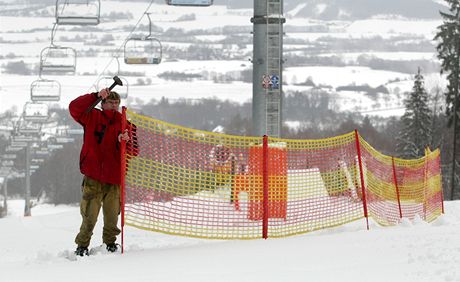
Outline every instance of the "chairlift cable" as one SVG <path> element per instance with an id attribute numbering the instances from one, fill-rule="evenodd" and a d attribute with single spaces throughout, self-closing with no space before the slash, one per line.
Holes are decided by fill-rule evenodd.
<path id="1" fill-rule="evenodd" d="M 57 24 L 57 20 L 56 18 L 56 22 L 55 22 L 52 30 L 51 41 L 51 46 L 54 46 L 54 41 L 53 43 L 55 34 L 57 32 L 57 28 L 58 22 Z M 68 0 L 66 0 L 62 6 L 60 13 L 61 16 L 64 12 L 64 10 L 65 6 L 69 4 Z M 58 8 L 56 4 L 56 14 L 57 12 L 57 8 Z"/>
<path id="2" fill-rule="evenodd" d="M 56 45 L 54 43 L 54 37 L 57 31 L 57 25 L 56 21 L 53 25 L 53 27 L 51 33 L 51 38 L 50 47 L 55 47 Z M 40 68 L 39 73 L 39 79 L 43 78 L 42 77 L 42 72 Z M 45 63 L 48 58 L 46 56 L 46 59 L 44 61 Z"/>
<path id="3" fill-rule="evenodd" d="M 50 44 L 51 42 L 50 46 L 55 46 L 54 42 L 54 38 L 56 34 L 57 30 L 57 26 L 58 26 L 57 22 L 55 22 L 52 29 L 51 36 L 51 40 Z"/>
<path id="4" fill-rule="evenodd" d="M 156 0 L 151 0 L 148 6 L 145 11 L 144 11 L 131 31 L 123 41 L 121 45 L 117 48 L 115 52 L 116 56 L 112 56 L 112 58 L 106 65 L 102 71 L 88 89 L 87 92 L 91 91 L 91 88 L 95 85 L 96 85 L 98 80 L 102 77 L 102 75 L 107 69 L 116 57 L 118 57 L 119 52 L 124 48 L 124 45 L 126 42 L 136 29 L 140 23 L 144 16 L 150 8 L 154 2 Z"/>
<path id="5" fill-rule="evenodd" d="M 70 1 L 66 0 L 62 6 L 60 14 L 62 15 L 64 12 L 65 5 L 68 5 L 70 3 L 68 2 Z"/>

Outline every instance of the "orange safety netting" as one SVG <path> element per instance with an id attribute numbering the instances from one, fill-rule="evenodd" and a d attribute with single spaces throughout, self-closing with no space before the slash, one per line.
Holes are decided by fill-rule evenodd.
<path id="1" fill-rule="evenodd" d="M 220 239 L 249 239 L 288 236 L 340 225 L 369 216 L 382 225 L 394 225 L 404 218 L 412 219 L 417 216 L 427 221 L 432 221 L 442 213 L 442 192 L 439 149 L 433 152 L 427 151 L 425 157 L 415 160 L 404 160 L 386 156 L 376 151 L 355 132 L 336 137 L 318 140 L 292 140 L 275 138 L 233 136 L 185 128 L 126 111 L 127 121 L 125 125 L 130 131 L 134 141 L 127 144 L 123 160 L 126 164 L 126 172 L 124 180 L 124 223 L 143 229 L 185 236 Z"/>

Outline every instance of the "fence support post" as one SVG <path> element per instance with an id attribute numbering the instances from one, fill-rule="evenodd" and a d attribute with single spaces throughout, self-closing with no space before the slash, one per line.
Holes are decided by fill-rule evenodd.
<path id="1" fill-rule="evenodd" d="M 395 186 L 397 197 L 398 204 L 400 217 L 402 220 L 402 210 L 400 200 L 400 194 L 397 179 L 395 164 L 394 157 L 392 157 L 393 176 Z"/>
<path id="2" fill-rule="evenodd" d="M 268 204 L 269 197 L 268 188 L 269 190 L 268 183 L 269 183 L 268 178 L 268 136 L 264 134 L 263 139 L 263 193 L 263 231 L 262 229 L 263 234 L 262 234 L 264 239 L 268 239 L 268 228 L 269 208 L 269 202 Z"/>
<path id="3" fill-rule="evenodd" d="M 120 189 L 120 194 L 121 192 L 120 198 L 121 204 L 120 202 L 121 212 L 121 249 L 122 255 L 124 252 L 124 224 L 125 202 L 125 184 L 126 162 L 126 142 L 121 140 L 120 145 L 120 169 L 121 167 L 120 174 L 121 178 Z M 121 131 L 123 133 L 126 129 L 127 128 L 126 121 L 126 107 L 122 107 Z"/>
<path id="4" fill-rule="evenodd" d="M 428 160 L 429 162 L 428 155 L 428 148 L 429 147 L 425 148 L 424 163 L 424 181 L 423 190 L 424 196 L 423 209 L 423 213 L 424 219 L 426 222 L 427 218 L 427 199 L 428 181 Z"/>
<path id="5" fill-rule="evenodd" d="M 364 182 L 363 168 L 362 163 L 362 159 L 360 145 L 359 135 L 357 130 L 355 128 L 355 137 L 357 150 L 358 160 L 359 165 L 360 177 L 362 192 L 364 215 L 366 219 L 367 229 L 368 231 L 369 229 L 368 212 L 366 198 Z"/>
<path id="6" fill-rule="evenodd" d="M 442 214 L 444 214 L 445 213 L 444 208 L 444 197 L 442 181 L 440 179 L 440 188 L 441 204 Z M 440 152 L 439 154 L 436 159 L 437 159 L 436 162 L 437 160 L 437 164 L 439 167 L 439 171 L 441 172 L 438 172 L 442 175 L 441 169 L 440 158 Z"/>

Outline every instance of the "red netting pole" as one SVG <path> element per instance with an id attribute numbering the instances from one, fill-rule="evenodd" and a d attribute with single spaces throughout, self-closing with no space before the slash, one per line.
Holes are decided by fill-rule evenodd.
<path id="1" fill-rule="evenodd" d="M 120 145 L 120 156 L 121 160 L 120 163 L 121 169 L 120 173 L 121 173 L 120 197 L 121 203 L 120 202 L 121 210 L 121 252 L 124 253 L 124 223 L 125 201 L 125 184 L 126 162 L 126 143 L 125 141 L 121 141 Z M 122 133 L 124 132 L 127 126 L 126 125 L 126 107 L 122 107 L 122 112 L 121 129 Z"/>
<path id="2" fill-rule="evenodd" d="M 441 207 L 442 211 L 441 209 L 442 214 L 446 213 L 444 211 L 444 202 L 443 204 L 444 200 L 442 185 L 442 182 L 441 185 L 441 196 L 440 194 L 441 198 Z"/>
<path id="3" fill-rule="evenodd" d="M 440 189 L 441 205 L 441 211 L 443 215 L 444 213 L 444 197 L 443 192 L 442 181 L 440 181 L 440 185 L 441 185 Z M 436 159 L 432 161 L 434 161 L 436 162 L 436 166 L 438 169 L 437 173 L 439 173 L 441 178 L 442 173 L 441 175 L 440 157 L 440 155 L 437 155 Z"/>
<path id="4" fill-rule="evenodd" d="M 423 210 L 424 219 L 426 222 L 427 206 L 427 195 L 428 183 L 427 179 L 428 175 L 428 158 L 427 149 L 425 149 L 424 169 L 424 180 L 423 191 L 424 195 Z"/>
<path id="5" fill-rule="evenodd" d="M 366 219 L 367 226 L 367 230 L 369 230 L 368 212 L 367 207 L 366 196 L 365 192 L 364 179 L 363 170 L 361 153 L 359 137 L 358 132 L 355 128 L 355 136 L 357 151 L 359 167 L 360 174 L 360 178 L 362 190 L 363 204 L 364 215 Z"/>
<path id="6" fill-rule="evenodd" d="M 444 198 L 443 194 L 442 181 L 440 181 L 441 188 L 440 186 L 441 192 L 441 204 L 442 214 L 444 214 Z M 441 173 L 440 159 L 440 155 L 438 155 L 437 158 L 438 165 L 439 169 L 439 173 L 441 174 L 440 176 L 440 178 L 442 174 Z"/>
<path id="7" fill-rule="evenodd" d="M 268 197 L 269 199 L 268 186 L 268 139 L 267 135 L 264 135 L 263 138 L 263 159 L 262 157 L 263 163 L 263 231 L 263 238 L 266 239 L 268 238 L 268 226 L 269 210 Z"/>
<path id="8" fill-rule="evenodd" d="M 394 157 L 392 157 L 393 176 L 395 186 L 397 197 L 399 210 L 400 218 L 402 218 L 402 210 L 400 200 L 400 194 L 397 179 L 396 170 L 395 166 Z"/>

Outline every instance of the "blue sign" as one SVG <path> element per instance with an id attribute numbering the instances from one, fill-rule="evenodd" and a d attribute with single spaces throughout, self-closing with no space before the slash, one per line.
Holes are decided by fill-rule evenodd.
<path id="1" fill-rule="evenodd" d="M 272 75 L 271 78 L 271 88 L 274 89 L 279 89 L 280 85 L 279 84 L 279 77 L 276 75 Z"/>
<path id="2" fill-rule="evenodd" d="M 278 89 L 280 88 L 280 81 L 279 76 L 275 75 L 263 75 L 262 80 L 262 87 L 269 90 Z"/>

